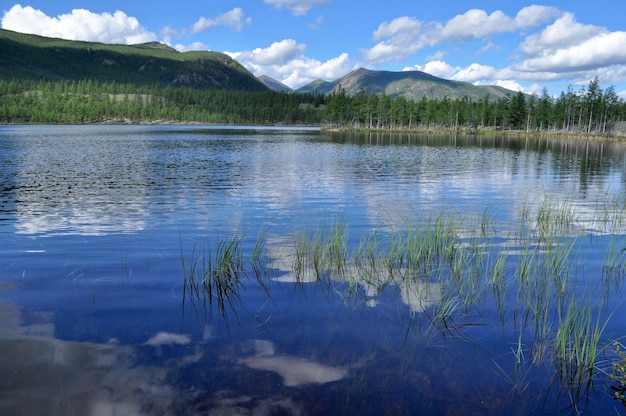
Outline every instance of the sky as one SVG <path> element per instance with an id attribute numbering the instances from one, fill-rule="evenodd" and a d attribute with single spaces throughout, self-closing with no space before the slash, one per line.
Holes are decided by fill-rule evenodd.
<path id="1" fill-rule="evenodd" d="M 317 79 L 332 81 L 358 68 L 394 71 L 420 70 L 442 78 L 469 82 L 478 85 L 498 85 L 518 91 L 540 95 L 544 88 L 553 96 L 571 88 L 578 92 L 597 76 L 603 89 L 613 85 L 620 96 L 626 100 L 626 22 L 623 18 L 625 6 L 614 0 L 577 0 L 536 3 L 514 0 L 505 1 L 483 0 L 414 1 L 398 0 L 370 1 L 336 0 L 191 0 L 176 2 L 160 0 L 31 0 L 26 3 L 17 3 L 0 0 L 0 26 L 4 29 L 66 39 L 128 44 L 156 41 L 164 43 L 182 52 L 192 50 L 210 50 L 228 54 L 256 75 L 267 75 L 293 88 L 297 88 Z"/>

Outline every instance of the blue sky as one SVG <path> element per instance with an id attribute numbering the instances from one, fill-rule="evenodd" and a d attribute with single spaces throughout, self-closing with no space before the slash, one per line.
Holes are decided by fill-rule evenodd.
<path id="1" fill-rule="evenodd" d="M 156 0 L 107 0 L 33 0 L 23 3 L 0 1 L 1 26 L 5 29 L 48 36 L 113 43 L 163 42 L 179 50 L 212 50 L 229 54 L 257 75 L 267 75 L 295 88 L 317 79 L 334 80 L 359 67 L 377 70 L 421 70 L 440 77 L 480 84 L 494 84 L 539 95 L 545 86 L 551 94 L 558 94 L 570 85 L 579 90 L 597 76 L 604 88 L 613 85 L 622 97 L 626 99 L 626 26 L 623 7 L 613 0 L 531 2 L 519 1 L 424 1 L 388 0 L 377 2 L 341 0 L 193 0 L 176 2 Z"/>

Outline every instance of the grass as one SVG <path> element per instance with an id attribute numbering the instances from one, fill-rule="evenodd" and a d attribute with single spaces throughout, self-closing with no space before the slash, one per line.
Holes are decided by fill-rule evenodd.
<path id="1" fill-rule="evenodd" d="M 555 335 L 554 348 L 555 367 L 563 388 L 574 388 L 577 394 L 583 389 L 588 389 L 591 385 L 598 358 L 604 348 L 601 343 L 603 333 L 608 321 L 601 322 L 601 306 L 594 306 L 592 299 L 587 298 L 582 301 L 572 298 L 566 309 L 561 312 L 558 328 Z"/>
<path id="2" fill-rule="evenodd" d="M 289 272 L 298 283 L 321 283 L 345 300 L 362 303 L 364 308 L 375 305 L 372 301 L 393 287 L 410 311 L 410 320 L 416 339 L 436 344 L 435 338 L 452 334 L 466 340 L 464 329 L 483 325 L 518 341 L 510 353 L 515 374 L 505 374 L 520 394 L 526 392 L 532 367 L 552 370 L 554 377 L 553 385 L 566 392 L 574 403 L 587 394 L 596 377 L 598 357 L 611 342 L 605 331 L 611 316 L 602 312 L 612 293 L 604 287 L 603 296 L 595 296 L 594 289 L 586 286 L 581 290 L 580 277 L 594 270 L 585 270 L 585 261 L 579 249 L 582 244 L 602 243 L 610 240 L 579 238 L 587 234 L 572 201 L 556 202 L 545 200 L 524 203 L 514 224 L 510 224 L 506 237 L 501 233 L 506 227 L 495 222 L 492 209 L 486 210 L 472 222 L 456 213 L 443 211 L 421 218 L 410 217 L 401 227 L 380 227 L 362 235 L 358 243 L 351 247 L 348 223 L 341 216 L 318 228 L 293 234 L 291 239 L 272 238 L 266 228 L 257 237 L 249 258 L 245 259 L 241 247 L 243 236 L 237 233 L 214 245 L 214 250 L 194 247 L 190 255 L 183 259 L 183 272 L 186 290 L 193 298 L 218 307 L 226 317 L 225 310 L 235 310 L 243 286 L 242 277 L 250 269 L 267 288 L 268 298 L 270 282 L 260 276 L 272 269 L 277 274 Z M 617 288 L 621 283 L 620 276 L 624 269 L 624 235 L 614 234 L 606 247 L 600 273 Z M 613 205 L 594 222 L 620 224 L 623 205 Z M 272 266 L 268 268 L 268 241 L 289 241 L 288 246 L 273 255 Z M 623 366 L 614 371 L 617 382 L 623 382 Z M 497 374 L 509 367 L 495 362 Z"/>
<path id="3" fill-rule="evenodd" d="M 241 249 L 242 234 L 235 233 L 230 238 L 216 241 L 213 249 L 208 245 L 199 246 L 195 245 L 186 261 L 183 253 L 182 260 L 183 278 L 184 284 L 183 305 L 188 296 L 197 311 L 201 310 L 206 314 L 212 312 L 215 307 L 225 319 L 230 311 L 236 313 L 235 303 L 239 300 L 242 287 L 240 276 L 243 270 L 243 255 Z"/>

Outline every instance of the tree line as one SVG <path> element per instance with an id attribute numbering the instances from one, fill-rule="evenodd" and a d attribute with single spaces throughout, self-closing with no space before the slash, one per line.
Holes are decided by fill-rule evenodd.
<path id="1" fill-rule="evenodd" d="M 115 82 L 83 81 L 54 81 L 0 80 L 0 122 L 10 123 L 71 124 L 93 123 L 192 122 L 211 124 L 251 124 L 255 125 L 283 123 L 288 124 L 321 124 L 323 117 L 322 110 L 326 97 L 316 94 L 286 94 L 268 90 L 259 92 L 224 90 L 204 90 L 187 87 L 140 86 Z"/>
<path id="2" fill-rule="evenodd" d="M 405 130 L 520 130 L 530 132 L 561 132 L 591 134 L 611 134 L 613 127 L 626 119 L 626 103 L 616 94 L 614 86 L 602 89 L 596 77 L 588 85 L 576 91 L 571 87 L 557 97 L 550 96 L 545 88 L 540 96 L 528 96 L 520 92 L 496 99 L 486 96 L 478 100 L 469 97 L 413 100 L 385 95 L 366 95 L 363 90 L 351 96 L 343 89 L 331 94 L 261 91 L 206 90 L 183 87 L 141 86 L 113 82 L 102 82 L 90 80 L 68 81 L 0 80 L 0 123 L 77 124 L 81 123 L 132 122 L 195 122 L 208 124 L 255 125 L 278 124 L 303 125 L 323 125 L 342 128 Z"/>
<path id="3" fill-rule="evenodd" d="M 521 92 L 496 99 L 486 96 L 479 100 L 473 100 L 467 97 L 455 98 L 411 100 L 402 97 L 392 98 L 386 95 L 366 95 L 362 89 L 358 94 L 350 96 L 342 89 L 328 97 L 326 116 L 328 122 L 338 127 L 376 129 L 409 130 L 417 129 L 438 130 L 520 130 L 530 132 L 561 132 L 595 134 L 610 134 L 612 128 L 617 123 L 626 120 L 626 104 L 619 97 L 612 86 L 603 90 L 600 86 L 599 80 L 595 77 L 588 86 L 576 91 L 571 87 L 557 97 L 550 96 L 545 88 L 540 96 L 534 95 L 527 96 Z"/>

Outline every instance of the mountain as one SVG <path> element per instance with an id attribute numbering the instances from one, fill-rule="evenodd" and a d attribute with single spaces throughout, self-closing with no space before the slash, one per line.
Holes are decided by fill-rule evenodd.
<path id="1" fill-rule="evenodd" d="M 266 86 L 275 91 L 284 92 L 291 92 L 292 90 L 293 89 L 284 84 L 268 76 L 263 75 L 258 77 Z"/>
<path id="2" fill-rule="evenodd" d="M 0 79 L 43 80 L 95 80 L 105 82 L 131 83 L 137 85 L 184 86 L 200 89 L 204 88 L 256 91 L 265 91 L 269 88 L 236 61 L 228 56 L 219 52 L 199 51 L 181 53 L 166 45 L 154 42 L 137 45 L 116 45 L 42 37 L 0 29 Z"/>
<path id="3" fill-rule="evenodd" d="M 316 80 L 296 90 L 302 93 L 328 93 L 337 92 L 341 87 L 350 95 L 358 94 L 361 90 L 367 95 L 384 93 L 391 97 L 403 97 L 419 101 L 424 96 L 428 99 L 440 99 L 447 97 L 452 99 L 466 96 L 475 100 L 481 100 L 486 94 L 491 98 L 499 98 L 508 94 L 513 95 L 517 92 L 496 86 L 477 86 L 467 82 L 453 81 L 436 77 L 420 71 L 404 71 L 400 72 L 386 71 L 375 71 L 361 68 L 351 72 L 340 79 L 330 82 Z"/>

